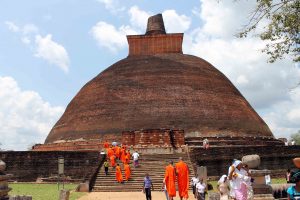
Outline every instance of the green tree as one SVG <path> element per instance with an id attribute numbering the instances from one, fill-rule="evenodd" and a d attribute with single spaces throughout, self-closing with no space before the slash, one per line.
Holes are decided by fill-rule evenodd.
<path id="1" fill-rule="evenodd" d="M 267 25 L 265 26 L 263 31 L 257 35 L 263 40 L 267 42 L 266 47 L 262 50 L 269 55 L 269 62 L 273 62 L 279 59 L 283 59 L 286 55 L 290 55 L 293 58 L 294 62 L 300 62 L 300 0 L 255 0 L 257 1 L 255 10 L 252 14 L 248 24 L 244 28 L 237 36 L 241 38 L 248 36 L 250 32 L 254 31 L 262 21 L 267 21 Z"/>
<path id="2" fill-rule="evenodd" d="M 300 145 L 300 129 L 298 132 L 291 135 L 291 140 L 294 140 L 296 145 Z"/>

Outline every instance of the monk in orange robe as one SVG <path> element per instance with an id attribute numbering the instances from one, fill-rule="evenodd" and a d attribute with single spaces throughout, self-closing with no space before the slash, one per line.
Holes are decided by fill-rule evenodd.
<path id="1" fill-rule="evenodd" d="M 175 166 L 175 167 L 177 175 L 178 190 L 180 199 L 182 200 L 184 197 L 184 199 L 188 199 L 189 180 L 189 170 L 187 164 L 184 162 L 183 161 L 181 157 L 180 156 L 178 164 L 177 162 Z"/>
<path id="2" fill-rule="evenodd" d="M 173 163 L 171 160 L 169 164 L 166 168 L 165 175 L 165 182 L 167 190 L 169 195 L 169 199 L 172 200 L 174 199 L 172 198 L 176 196 L 176 192 L 175 183 L 176 177 L 175 168 L 173 167 Z"/>
<path id="3" fill-rule="evenodd" d="M 122 183 L 123 181 L 122 173 L 121 170 L 121 166 L 120 168 L 119 164 L 117 164 L 116 171 L 116 178 L 117 182 Z"/>
<path id="4" fill-rule="evenodd" d="M 116 166 L 116 162 L 115 157 L 113 154 L 110 158 L 110 161 L 111 167 L 115 167 Z"/>
<path id="5" fill-rule="evenodd" d="M 129 164 L 125 163 L 124 165 L 125 177 L 126 181 L 128 181 L 130 177 L 131 173 L 131 170 Z"/>
<path id="6" fill-rule="evenodd" d="M 112 148 L 108 148 L 107 151 L 107 157 L 110 158 L 113 154 L 114 156 L 114 150 L 113 152 Z"/>
<path id="7" fill-rule="evenodd" d="M 120 159 L 121 148 L 118 146 L 116 146 L 115 149 L 115 154 L 118 159 Z"/>
<path id="8" fill-rule="evenodd" d="M 128 150 L 125 157 L 126 163 L 129 164 L 131 156 L 130 151 Z"/>
<path id="9" fill-rule="evenodd" d="M 121 158 L 121 160 L 124 164 L 126 161 L 126 152 L 124 148 L 122 146 L 121 152 L 121 156 L 120 154 Z"/>
<path id="10" fill-rule="evenodd" d="M 105 140 L 103 147 L 106 149 L 110 148 L 109 147 L 109 143 L 106 141 Z"/>

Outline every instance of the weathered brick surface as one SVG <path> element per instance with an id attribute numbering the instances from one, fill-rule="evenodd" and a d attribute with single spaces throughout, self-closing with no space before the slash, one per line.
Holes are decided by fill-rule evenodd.
<path id="1" fill-rule="evenodd" d="M 127 36 L 127 38 L 129 45 L 129 56 L 144 55 L 151 55 L 163 53 L 182 53 L 182 47 L 183 35 L 182 33 L 178 33 L 176 34 L 169 34 L 147 35 L 131 35 Z"/>
<path id="2" fill-rule="evenodd" d="M 202 148 L 193 148 L 190 153 L 191 161 L 195 164 L 199 166 L 207 166 L 209 176 L 220 176 L 228 173 L 228 169 L 233 159 L 241 159 L 244 155 L 257 154 L 261 157 L 261 163 L 259 168 L 264 169 L 275 170 L 277 176 L 283 177 L 287 169 L 290 168 L 290 169 L 295 168 L 293 164 L 292 159 L 300 156 L 300 146 L 262 146 L 248 145 L 238 147 L 236 146 L 231 146 L 227 146 L 210 148 L 206 150 Z"/>
<path id="3" fill-rule="evenodd" d="M 180 147 L 185 144 L 184 135 L 184 131 L 182 130 L 159 129 L 158 129 L 146 129 L 148 130 L 128 131 L 123 131 L 122 134 L 122 143 L 124 144 L 136 146 L 171 146 Z"/>
<path id="4" fill-rule="evenodd" d="M 228 136 L 260 136 L 273 137 L 268 127 L 229 80 L 214 67 L 202 59 L 192 56 L 180 54 L 161 54 L 153 56 L 132 56 L 118 62 L 110 67 L 84 86 L 67 107 L 65 113 L 53 128 L 47 138 L 46 143 L 62 139 L 94 138 L 101 139 L 101 137 L 120 138 L 123 130 L 132 130 L 170 128 L 183 130 L 187 133 L 192 132 L 199 132 L 203 137 Z"/>
<path id="5" fill-rule="evenodd" d="M 39 177 L 47 177 L 59 174 L 58 173 L 58 157 L 64 157 L 65 161 L 65 175 L 69 176 L 73 179 L 84 180 L 84 179 L 89 180 L 99 165 L 102 161 L 103 157 L 99 155 L 99 152 L 79 152 L 57 151 L 40 152 L 28 151 L 12 151 L 10 152 L 0 152 L 0 159 L 4 161 L 7 165 L 6 173 L 10 173 L 14 175 L 13 180 L 24 181 L 35 181 Z"/>

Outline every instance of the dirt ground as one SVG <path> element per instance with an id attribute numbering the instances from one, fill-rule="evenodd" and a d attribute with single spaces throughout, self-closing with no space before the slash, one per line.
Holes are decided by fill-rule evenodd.
<path id="1" fill-rule="evenodd" d="M 141 192 L 92 192 L 85 195 L 82 197 L 78 199 L 80 200 L 143 200 L 145 199 L 145 195 Z M 163 192 L 154 191 L 153 193 L 152 191 L 152 199 L 155 200 L 166 200 L 166 198 Z M 193 200 L 193 195 L 191 192 L 189 200 L 190 199 Z M 177 197 L 174 198 L 174 200 L 179 200 L 178 194 L 177 193 Z"/>

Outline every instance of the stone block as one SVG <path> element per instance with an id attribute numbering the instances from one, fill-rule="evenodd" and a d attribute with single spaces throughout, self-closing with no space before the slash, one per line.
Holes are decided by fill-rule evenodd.
<path id="1" fill-rule="evenodd" d="M 261 160 L 260 161 L 260 156 L 256 154 L 252 155 L 247 155 L 242 157 L 242 161 L 243 163 L 248 165 L 249 168 L 254 169 L 258 168 L 260 164 Z"/>

